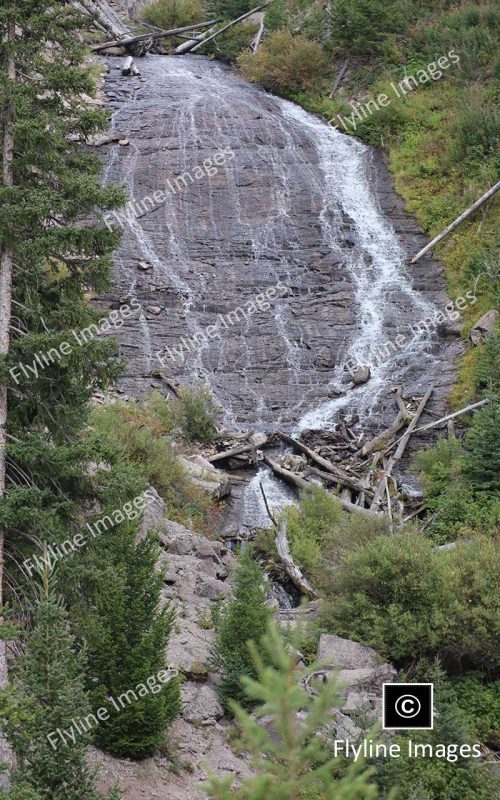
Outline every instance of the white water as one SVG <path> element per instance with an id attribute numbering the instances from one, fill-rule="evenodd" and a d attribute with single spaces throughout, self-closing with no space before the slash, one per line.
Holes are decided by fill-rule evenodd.
<path id="1" fill-rule="evenodd" d="M 297 268 L 304 245 L 294 223 L 297 205 L 307 190 L 312 227 L 319 229 L 317 245 L 336 255 L 345 272 L 346 284 L 355 286 L 356 323 L 351 341 L 346 341 L 327 380 L 318 373 L 304 386 L 305 351 L 301 345 L 309 336 L 286 296 L 273 304 L 272 336 L 280 345 L 290 396 L 285 407 L 274 409 L 266 386 L 252 379 L 260 356 L 254 351 L 255 326 L 249 317 L 237 333 L 232 329 L 192 353 L 181 377 L 204 380 L 223 407 L 227 426 L 248 428 L 248 423 L 241 415 L 231 383 L 223 380 L 229 363 L 239 382 L 239 393 L 253 408 L 252 428 L 270 430 L 286 425 L 296 433 L 306 428 L 333 429 L 339 411 L 356 409 L 362 420 L 368 418 L 388 388 L 403 381 L 409 363 L 430 362 L 428 335 L 413 337 L 407 347 L 381 360 L 377 349 L 408 322 L 431 316 L 434 306 L 412 288 L 397 235 L 381 211 L 370 186 L 369 165 L 371 151 L 355 139 L 342 134 L 294 104 L 270 96 L 234 78 L 216 64 L 194 57 L 179 59 L 152 57 L 144 60 L 143 72 L 147 82 L 113 114 L 113 126 L 120 130 L 156 109 L 156 115 L 147 124 L 158 126 L 153 135 L 160 143 L 172 139 L 176 144 L 176 175 L 190 170 L 197 147 L 221 149 L 236 138 L 239 146 L 238 161 L 224 170 L 225 191 L 230 200 L 224 209 L 219 208 L 210 178 L 188 188 L 202 200 L 210 258 L 227 262 L 228 235 L 234 237 L 234 250 L 248 242 L 248 267 L 258 276 L 255 291 L 288 279 L 296 291 L 309 292 L 304 271 Z M 192 263 L 193 231 L 200 235 L 199 205 L 191 204 L 190 197 L 170 195 L 161 211 L 163 236 L 160 246 L 144 219 L 128 220 L 122 249 L 116 256 L 117 273 L 127 282 L 129 293 L 136 291 L 137 273 L 124 265 L 123 248 L 132 247 L 178 293 L 185 317 L 187 336 L 194 336 L 204 330 L 195 310 L 216 285 L 221 293 L 249 276 L 230 270 L 221 281 L 221 273 Z M 259 486 L 261 480 L 273 509 L 293 501 L 294 496 L 263 467 L 251 480 L 244 495 L 242 527 L 267 525 L 268 521 Z M 132 130 L 128 149 L 114 147 L 104 175 L 106 181 L 125 182 L 130 196 L 138 200 L 144 196 L 143 173 L 148 163 Z M 254 176 L 264 173 L 268 179 L 268 213 L 259 217 L 253 206 L 249 209 L 245 186 L 238 183 L 243 161 Z M 324 400 L 330 390 L 345 388 L 345 362 L 351 360 L 372 366 L 370 382 L 334 400 Z M 151 370 L 157 345 L 145 314 L 140 317 L 142 355 L 145 368 Z M 266 139 L 266 146 L 255 146 L 246 118 L 239 119 L 237 110 L 258 119 L 257 129 Z M 349 250 L 341 246 L 342 222 L 347 217 L 354 246 Z M 237 340 L 238 356 L 231 362 L 228 355 Z M 155 151 L 148 137 L 147 153 Z"/>

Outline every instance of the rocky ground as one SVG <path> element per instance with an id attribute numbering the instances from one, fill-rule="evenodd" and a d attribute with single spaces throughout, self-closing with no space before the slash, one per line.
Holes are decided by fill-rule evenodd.
<path id="1" fill-rule="evenodd" d="M 92 748 L 89 754 L 90 762 L 99 769 L 99 788 L 103 793 L 118 785 L 124 800 L 138 800 L 158 798 L 162 800 L 204 800 L 205 794 L 200 785 L 211 772 L 221 776 L 230 774 L 242 778 L 250 772 L 248 755 L 234 748 L 235 733 L 231 722 L 225 719 L 215 691 L 217 676 L 210 671 L 209 655 L 213 637 L 210 620 L 212 603 L 228 594 L 235 565 L 234 557 L 224 542 L 198 535 L 179 524 L 168 520 L 163 503 L 159 497 L 156 503 L 147 506 L 142 532 L 152 528 L 158 530 L 163 552 L 159 564 L 165 571 L 163 599 L 176 607 L 177 619 L 168 649 L 166 663 L 178 669 L 185 679 L 182 686 L 182 712 L 169 730 L 167 751 L 140 762 L 114 758 Z M 381 683 L 393 680 L 397 674 L 392 666 L 383 662 L 374 650 L 352 641 L 324 634 L 319 639 L 318 656 L 325 665 L 317 676 L 319 680 L 337 677 L 342 686 L 341 693 L 346 700 L 340 710 L 332 710 L 332 730 L 338 738 L 356 738 L 381 715 Z M 317 601 L 299 609 L 277 610 L 279 625 L 294 627 L 299 618 L 305 623 L 317 614 Z M 297 652 L 298 664 L 302 655 Z"/>

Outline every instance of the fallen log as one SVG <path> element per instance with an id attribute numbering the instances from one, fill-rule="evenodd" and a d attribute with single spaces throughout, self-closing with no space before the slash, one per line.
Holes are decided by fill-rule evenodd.
<path id="1" fill-rule="evenodd" d="M 218 461 L 248 452 L 255 450 L 255 445 L 251 444 L 243 444 L 228 450 L 220 452 L 207 458 L 210 463 L 214 463 Z"/>
<path id="2" fill-rule="evenodd" d="M 122 76 L 140 75 L 140 72 L 132 56 L 128 56 L 125 60 L 122 66 Z"/>
<path id="3" fill-rule="evenodd" d="M 401 458 L 406 448 L 406 446 L 412 434 L 415 430 L 417 424 L 433 391 L 433 385 L 432 384 L 421 401 L 405 433 L 401 439 L 397 448 L 394 454 L 390 459 L 382 477 L 377 486 L 370 508 L 372 510 L 377 509 L 381 501 L 386 485 L 386 478 L 390 476 L 395 465 Z"/>
<path id="4" fill-rule="evenodd" d="M 282 563 L 286 574 L 299 591 L 312 599 L 318 599 L 319 595 L 303 575 L 301 571 L 294 562 L 290 550 L 287 538 L 286 529 L 286 520 L 282 518 L 279 531 L 276 536 L 275 540 L 275 544 L 278 555 Z"/>
<path id="5" fill-rule="evenodd" d="M 339 87 L 342 80 L 348 68 L 350 61 L 348 57 L 337 74 L 336 78 L 332 87 L 329 97 L 332 98 L 335 93 Z"/>
<path id="6" fill-rule="evenodd" d="M 274 473 L 299 490 L 305 490 L 310 492 L 313 485 L 303 478 L 282 467 L 264 454 L 263 461 L 267 466 L 271 468 Z M 343 509 L 349 513 L 353 513 L 357 512 L 371 517 L 378 516 L 378 512 L 360 507 L 337 496 L 337 498 L 341 504 Z"/>
<path id="7" fill-rule="evenodd" d="M 101 29 L 107 33 L 115 37 L 125 37 L 129 34 L 129 30 L 122 22 L 116 13 L 111 9 L 106 0 L 78 0 L 77 5 L 81 7 L 86 13 L 93 17 Z"/>
<path id="8" fill-rule="evenodd" d="M 186 40 L 174 50 L 174 55 L 181 55 L 185 53 L 190 51 L 196 44 L 203 41 L 213 31 L 213 27 L 205 31 L 200 33 L 195 36 L 187 37 L 182 36 L 178 37 Z"/>
<path id="9" fill-rule="evenodd" d="M 148 39 L 155 40 L 176 35 L 183 32 L 213 26 L 218 20 L 214 19 L 208 21 L 190 25 L 174 29 L 165 30 L 155 33 L 142 34 L 131 37 L 122 38 L 90 46 L 92 51 L 97 52 L 116 46 L 125 46 L 148 40 Z"/>
<path id="10" fill-rule="evenodd" d="M 256 7 L 242 15 L 236 19 L 230 22 L 206 38 L 201 42 L 192 47 L 189 52 L 194 52 L 200 47 L 207 42 L 212 40 L 225 31 L 230 28 L 234 25 L 250 16 L 254 13 L 261 10 L 269 5 L 269 0 L 268 1 Z"/>
<path id="11" fill-rule="evenodd" d="M 485 398 L 485 399 L 469 405 L 455 412 L 440 418 L 431 423 L 425 425 L 415 429 L 412 433 L 416 433 L 428 430 L 436 427 L 456 417 L 475 409 L 482 407 L 490 402 L 489 398 Z"/>
<path id="12" fill-rule="evenodd" d="M 410 263 L 413 264 L 417 262 L 420 258 L 460 225 L 464 221 L 476 210 L 488 200 L 495 195 L 500 188 L 500 181 L 499 181 L 477 200 L 437 236 L 412 258 Z"/>
<path id="13" fill-rule="evenodd" d="M 402 392 L 402 387 L 398 387 L 396 394 L 396 401 L 399 411 L 393 423 L 387 428 L 364 445 L 355 455 L 361 457 L 368 455 L 373 452 L 385 449 L 401 428 L 404 427 L 405 423 L 411 421 L 412 416 L 404 404 L 401 394 Z"/>
<path id="14" fill-rule="evenodd" d="M 251 49 L 254 53 L 258 49 L 264 32 L 264 26 L 265 12 L 260 15 L 259 29 L 256 34 L 250 46 Z"/>
<path id="15" fill-rule="evenodd" d="M 335 465 L 330 461 L 319 455 L 305 445 L 285 433 L 279 432 L 278 436 L 285 442 L 306 455 L 313 461 L 333 475 L 338 483 L 347 488 L 352 489 L 358 492 L 362 491 L 362 487 L 359 481 L 356 481 L 339 467 Z"/>

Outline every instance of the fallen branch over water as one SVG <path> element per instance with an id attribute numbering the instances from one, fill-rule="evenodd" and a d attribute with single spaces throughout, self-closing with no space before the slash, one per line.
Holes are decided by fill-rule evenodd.
<path id="1" fill-rule="evenodd" d="M 105 43 L 96 44 L 91 46 L 91 51 L 98 52 L 112 47 L 121 46 L 126 46 L 150 40 L 154 41 L 162 38 L 174 36 L 187 31 L 196 30 L 200 28 L 209 27 L 215 24 L 219 20 L 213 19 L 208 21 L 168 30 L 164 30 L 157 33 L 152 33 L 142 34 L 130 37 L 116 39 Z"/>

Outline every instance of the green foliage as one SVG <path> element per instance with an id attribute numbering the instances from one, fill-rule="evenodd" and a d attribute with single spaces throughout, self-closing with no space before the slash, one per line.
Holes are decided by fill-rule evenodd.
<path id="1" fill-rule="evenodd" d="M 480 347 L 475 371 L 475 375 L 478 387 L 491 393 L 495 393 L 500 394 L 500 335 L 493 335 L 488 337 Z"/>
<path id="2" fill-rule="evenodd" d="M 77 652 L 74 639 L 68 629 L 68 622 L 62 599 L 55 593 L 52 580 L 46 572 L 41 585 L 37 587 L 37 596 L 33 611 L 33 628 L 27 637 L 26 648 L 11 677 L 11 685 L 0 694 L 2 726 L 18 760 L 13 775 L 14 788 L 9 796 L 11 800 L 39 800 L 99 800 L 92 771 L 87 768 L 85 758 L 88 736 L 77 732 L 74 744 L 68 736 L 63 742 L 56 730 L 73 730 L 73 722 L 83 719 L 91 711 L 84 689 L 84 659 L 82 654 Z M 47 738 L 52 733 L 52 742 Z"/>
<path id="3" fill-rule="evenodd" d="M 402 29 L 403 15 L 398 3 L 393 0 L 386 2 L 382 0 L 333 0 L 331 7 L 331 15 L 332 33 L 334 41 L 350 52 L 356 54 L 371 54 L 383 51 L 383 45 L 389 35 Z"/>
<path id="4" fill-rule="evenodd" d="M 153 485 L 166 502 L 170 518 L 188 522 L 193 517 L 203 520 L 208 510 L 209 500 L 189 482 L 181 463 L 172 449 L 171 436 L 183 425 L 194 427 L 196 422 L 208 432 L 210 418 L 204 414 L 204 405 L 194 397 L 193 404 L 189 401 L 171 402 L 154 393 L 146 402 L 116 403 L 101 407 L 94 412 L 93 421 L 96 436 L 100 439 L 101 447 L 105 444 L 108 449 L 117 451 L 123 462 L 131 462 L 137 472 L 148 483 Z"/>
<path id="5" fill-rule="evenodd" d="M 323 84 L 331 69 L 326 55 L 319 44 L 310 41 L 303 35 L 294 36 L 286 30 L 276 30 L 269 35 L 256 53 L 244 53 L 238 60 L 245 78 L 260 83 L 266 88 L 283 94 L 300 91 L 315 91 Z"/>
<path id="6" fill-rule="evenodd" d="M 478 492 L 498 493 L 500 489 L 500 408 L 498 402 L 492 402 L 476 412 L 466 438 L 466 453 L 464 461 L 464 472 L 474 489 Z"/>
<path id="7" fill-rule="evenodd" d="M 450 760 L 433 757 L 408 757 L 408 739 L 402 735 L 397 741 L 401 748 L 402 758 L 389 758 L 377 768 L 377 779 L 384 796 L 394 786 L 398 787 L 397 797 L 401 800 L 414 800 L 417 789 L 419 800 L 488 800 L 495 795 L 500 786 L 493 772 L 473 758 L 461 758 L 456 754 L 460 745 L 470 745 L 475 740 L 470 737 L 472 732 L 463 713 L 464 700 L 462 696 L 457 697 L 446 681 L 435 682 L 434 703 L 436 711 L 434 729 L 430 731 L 420 731 L 412 732 L 410 738 L 414 744 L 432 745 L 443 744 L 448 746 Z"/>
<path id="8" fill-rule="evenodd" d="M 470 673 L 464 676 L 455 677 L 450 683 L 450 699 L 456 706 L 462 710 L 467 725 L 473 736 L 478 738 L 481 742 L 496 751 L 500 746 L 500 733 L 498 729 L 498 720 L 500 716 L 500 680 L 489 684 L 485 680 L 485 676 L 479 673 Z"/>
<path id="9" fill-rule="evenodd" d="M 111 534 L 115 541 L 110 548 L 110 558 L 105 587 L 97 597 L 95 615 L 88 625 L 87 637 L 88 641 L 90 674 L 99 682 L 92 694 L 93 706 L 109 708 L 110 718 L 96 729 L 95 740 L 99 746 L 115 755 L 133 758 L 141 758 L 151 755 L 162 741 L 166 728 L 179 712 L 180 703 L 178 679 L 173 678 L 160 691 L 155 690 L 142 697 L 135 698 L 118 712 L 108 698 L 118 699 L 122 694 L 135 689 L 140 683 L 148 685 L 148 679 L 154 679 L 165 666 L 165 653 L 175 614 L 169 606 L 160 609 L 160 593 L 163 583 L 163 574 L 155 569 L 160 553 L 156 539 L 150 534 L 137 544 L 133 530 Z"/>
<path id="10" fill-rule="evenodd" d="M 81 94 L 94 94 L 93 82 L 85 60 L 87 54 L 74 32 L 87 23 L 69 0 L 56 0 L 51 5 L 24 0 L 5 0 L 0 9 L 0 101 L 2 109 L 9 95 L 13 109 L 14 187 L 0 186 L 0 247 L 11 245 L 14 253 L 13 318 L 9 356 L 0 360 L 0 374 L 9 391 L 6 491 L 0 509 L 0 525 L 5 529 L 6 559 L 11 567 L 35 541 L 52 544 L 77 532 L 80 521 L 79 503 L 85 504 L 89 490 L 87 470 L 90 453 L 82 435 L 88 416 L 88 401 L 96 390 L 105 388 L 118 371 L 115 342 L 109 337 L 88 336 L 77 339 L 73 334 L 106 317 L 87 303 L 88 294 L 105 290 L 110 280 L 111 254 L 119 238 L 100 223 L 102 211 L 119 206 L 124 199 L 121 189 L 101 184 L 99 159 L 81 146 L 88 136 L 107 127 L 106 114 L 83 106 Z M 16 82 L 9 81 L 6 71 L 7 29 L 12 20 L 17 28 L 12 48 L 16 70 Z M 53 349 L 48 365 L 34 357 Z M 55 349 L 67 342 L 66 353 Z"/>
<path id="11" fill-rule="evenodd" d="M 461 443 L 452 435 L 448 439 L 442 438 L 431 448 L 420 451 L 416 459 L 416 465 L 420 469 L 423 480 L 426 500 L 430 515 L 430 522 L 425 533 L 440 545 L 474 533 L 491 533 L 498 524 L 500 512 L 499 505 L 493 495 L 489 497 L 483 496 L 488 487 L 482 482 L 475 485 L 468 479 L 466 466 L 469 456 Z M 475 445 L 474 458 L 481 460 Z M 495 464 L 495 446 L 492 452 L 492 460 Z M 489 470 L 490 459 L 487 459 L 486 470 Z M 472 430 L 477 425 L 474 416 Z M 481 493 L 481 497 L 477 496 L 476 490 Z"/>
<path id="12" fill-rule="evenodd" d="M 178 401 L 183 428 L 189 441 L 204 443 L 209 443 L 214 439 L 215 429 L 216 414 L 211 396 L 207 390 L 203 389 L 188 389 L 184 388 L 179 393 Z"/>
<path id="13" fill-rule="evenodd" d="M 255 677 L 255 666 L 248 645 L 249 640 L 259 644 L 268 628 L 272 613 L 266 604 L 265 585 L 262 572 L 257 563 L 253 560 L 249 550 L 245 550 L 241 553 L 236 573 L 232 597 L 215 615 L 215 642 L 211 657 L 213 667 L 220 672 L 220 682 L 217 688 L 220 699 L 226 709 L 230 708 L 230 701 L 235 700 L 244 705 L 249 705 L 249 700 L 243 689 L 242 680 L 244 676 Z"/>
<path id="14" fill-rule="evenodd" d="M 204 55 L 208 55 L 230 64 L 234 63 L 245 49 L 248 49 L 257 31 L 259 26 L 254 23 L 248 22 L 243 22 L 229 29 L 215 39 L 210 42 L 199 51 Z"/>
<path id="15" fill-rule="evenodd" d="M 498 646 L 499 612 L 497 585 L 500 577 L 500 556 L 495 542 L 485 537 L 476 537 L 447 551 L 436 550 L 432 542 L 416 535 L 399 534 L 392 536 L 379 536 L 347 556 L 338 570 L 323 617 L 323 624 L 338 634 L 370 644 L 385 657 L 399 664 L 408 664 L 415 659 L 438 657 L 448 669 L 458 672 L 473 668 L 495 671 L 500 668 L 500 654 Z"/>
<path id="16" fill-rule="evenodd" d="M 248 705 L 259 704 L 251 716 L 240 706 L 233 704 L 233 709 L 242 731 L 242 745 L 253 757 L 253 776 L 243 780 L 238 788 L 233 787 L 234 777 L 220 779 L 212 777 L 205 789 L 212 800 L 286 800 L 294 798 L 305 800 L 367 800 L 376 796 L 376 788 L 370 781 L 370 773 L 361 765 L 353 764 L 343 777 L 339 778 L 336 761 L 331 759 L 317 731 L 331 719 L 331 708 L 337 704 L 336 688 L 332 681 L 317 687 L 317 696 L 313 697 L 305 691 L 300 681 L 317 669 L 316 663 L 303 670 L 297 670 L 293 659 L 288 653 L 278 632 L 273 628 L 264 640 L 262 653 L 253 645 L 256 678 L 244 677 Z"/>
<path id="17" fill-rule="evenodd" d="M 208 0 L 206 4 L 208 13 L 222 19 L 233 20 L 237 18 L 253 8 L 255 4 L 253 4 L 252 0 Z"/>
<path id="18" fill-rule="evenodd" d="M 317 581 L 324 581 L 328 584 L 331 580 L 330 571 L 334 569 L 346 552 L 380 534 L 388 531 L 388 524 L 385 518 L 369 520 L 360 515 L 350 515 L 344 512 L 338 500 L 321 487 L 311 487 L 310 491 L 301 494 L 300 505 L 287 507 L 283 513 L 287 523 L 287 536 L 294 560 L 306 574 L 311 576 Z M 257 545 L 266 549 L 265 538 L 260 535 Z"/>
<path id="19" fill-rule="evenodd" d="M 147 22 L 159 28 L 166 30 L 190 25 L 205 20 L 204 6 L 201 0 L 155 0 L 143 8 L 141 14 L 142 18 Z"/>

